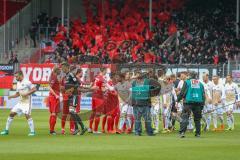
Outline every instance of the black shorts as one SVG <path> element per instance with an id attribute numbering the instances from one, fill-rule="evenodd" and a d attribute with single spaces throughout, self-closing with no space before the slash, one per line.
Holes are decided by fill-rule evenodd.
<path id="1" fill-rule="evenodd" d="M 177 113 L 177 109 L 175 103 L 172 103 L 174 104 L 170 104 L 172 105 L 171 112 L 176 113 Z"/>
<path id="2" fill-rule="evenodd" d="M 68 97 L 68 106 L 77 107 L 78 101 L 78 95 L 72 95 Z"/>

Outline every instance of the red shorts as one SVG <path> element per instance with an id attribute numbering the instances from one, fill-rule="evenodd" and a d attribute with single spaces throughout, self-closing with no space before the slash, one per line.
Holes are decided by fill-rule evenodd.
<path id="1" fill-rule="evenodd" d="M 111 109 L 112 110 L 107 113 L 107 114 L 111 116 L 116 116 L 120 114 L 120 109 L 118 105 L 117 106 Z"/>
<path id="2" fill-rule="evenodd" d="M 93 93 L 92 100 L 92 111 L 98 114 L 100 114 L 104 113 L 105 107 L 104 109 L 105 103 L 103 94 L 95 93 Z"/>
<path id="3" fill-rule="evenodd" d="M 119 105 L 114 111 L 114 116 L 120 116 L 120 110 Z"/>
<path id="4" fill-rule="evenodd" d="M 63 105 L 62 114 L 69 114 L 69 110 L 68 101 L 68 95 L 67 94 L 63 94 Z"/>
<path id="5" fill-rule="evenodd" d="M 107 95 L 105 102 L 106 104 L 106 109 L 105 107 L 106 111 L 106 114 L 111 115 L 115 115 L 117 111 L 118 109 L 119 111 L 119 104 L 118 95 L 113 93 L 114 92 L 109 92 Z"/>
<path id="6" fill-rule="evenodd" d="M 51 95 L 49 95 L 49 112 L 52 113 L 59 113 L 60 111 L 60 103 L 59 99 L 56 99 L 55 96 Z"/>

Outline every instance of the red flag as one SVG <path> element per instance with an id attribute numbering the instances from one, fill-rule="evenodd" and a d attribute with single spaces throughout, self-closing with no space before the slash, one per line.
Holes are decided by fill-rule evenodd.
<path id="1" fill-rule="evenodd" d="M 65 27 L 61 25 L 59 25 L 57 30 L 59 31 L 57 32 L 62 32 L 66 33 L 67 31 Z"/>
<path id="2" fill-rule="evenodd" d="M 144 62 L 147 63 L 153 63 L 155 59 L 155 55 L 151 53 L 145 53 L 144 56 Z"/>
<path id="3" fill-rule="evenodd" d="M 161 12 L 158 16 L 158 17 L 161 22 L 165 22 L 170 20 L 170 14 L 167 12 Z"/>
<path id="4" fill-rule="evenodd" d="M 103 36 L 101 35 L 96 35 L 95 38 L 95 42 L 97 46 L 101 47 L 103 44 Z"/>
<path id="5" fill-rule="evenodd" d="M 96 55 L 98 51 L 98 47 L 96 45 L 92 48 L 91 49 L 91 55 L 94 56 Z"/>
<path id="6" fill-rule="evenodd" d="M 134 11 L 133 16 L 134 18 L 139 21 L 141 19 L 141 15 L 139 13 L 135 12 Z"/>
<path id="7" fill-rule="evenodd" d="M 118 56 L 117 49 L 113 49 L 113 50 L 109 52 L 110 59 L 113 59 L 111 60 L 116 59 L 118 58 Z"/>
<path id="8" fill-rule="evenodd" d="M 147 28 L 145 36 L 146 40 L 148 40 L 152 39 L 153 35 L 153 33 L 148 29 Z"/>
<path id="9" fill-rule="evenodd" d="M 142 36 L 135 33 L 135 38 L 139 43 L 143 43 L 145 40 Z"/>
<path id="10" fill-rule="evenodd" d="M 141 21 L 138 26 L 137 28 L 137 32 L 140 33 L 142 33 L 144 30 L 146 26 L 145 22 L 143 21 Z"/>
<path id="11" fill-rule="evenodd" d="M 137 53 L 138 49 L 142 48 L 141 47 L 140 43 L 139 45 L 136 45 L 131 51 L 132 57 L 135 62 L 138 58 Z"/>
<path id="12" fill-rule="evenodd" d="M 124 32 L 124 34 L 125 40 L 129 40 L 130 38 L 128 32 Z"/>
<path id="13" fill-rule="evenodd" d="M 135 19 L 131 17 L 127 17 L 124 22 L 126 22 L 123 24 L 128 25 L 133 25 L 137 22 L 136 21 Z"/>
<path id="14" fill-rule="evenodd" d="M 169 26 L 168 31 L 170 36 L 177 32 L 177 27 L 175 23 L 173 23 Z"/>
<path id="15" fill-rule="evenodd" d="M 81 48 L 83 45 L 81 41 L 79 39 L 75 38 L 73 40 L 73 48 Z"/>
<path id="16" fill-rule="evenodd" d="M 217 55 L 216 54 L 213 58 L 214 64 L 217 65 L 219 61 L 219 56 Z"/>
<path id="17" fill-rule="evenodd" d="M 54 38 L 53 38 L 55 43 L 57 43 L 58 44 L 62 39 L 64 41 L 66 39 L 63 32 L 58 32 Z"/>

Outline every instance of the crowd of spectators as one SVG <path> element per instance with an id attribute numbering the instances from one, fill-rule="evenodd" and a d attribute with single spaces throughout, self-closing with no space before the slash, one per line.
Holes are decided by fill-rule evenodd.
<path id="1" fill-rule="evenodd" d="M 235 20 L 236 14 L 234 9 L 236 5 L 234 1 L 219 0 L 221 1 L 213 1 L 209 3 L 206 3 L 199 1 L 192 2 L 190 5 L 181 12 L 178 12 L 175 19 L 179 28 L 184 30 L 182 36 L 180 36 L 180 41 L 179 50 L 178 54 L 175 54 L 175 57 L 179 57 L 175 63 L 207 64 L 211 64 L 226 63 L 228 59 L 235 59 L 240 50 L 239 46 L 237 45 L 236 32 L 236 25 Z"/>
<path id="2" fill-rule="evenodd" d="M 93 3 L 88 0 L 84 1 L 87 19 L 84 23 L 79 19 L 71 21 L 71 28 L 68 38 L 66 28 L 58 26 L 60 19 L 55 17 L 50 20 L 46 14 L 39 17 L 38 22 L 38 26 L 44 26 L 57 27 L 57 31 L 53 29 L 49 32 L 57 46 L 53 55 L 48 57 L 46 62 L 54 62 L 59 63 L 66 60 L 70 63 L 84 63 L 89 62 L 109 64 L 112 63 L 147 63 L 170 64 L 221 64 L 225 63 L 230 59 L 235 59 L 240 49 L 237 44 L 235 29 L 235 12 L 233 9 L 235 4 L 226 0 L 214 0 L 210 3 L 206 4 L 200 0 L 192 1 L 171 0 L 153 1 L 153 17 L 152 30 L 149 29 L 148 18 L 148 2 L 144 1 L 122 0 L 113 0 L 108 3 L 104 4 Z"/>

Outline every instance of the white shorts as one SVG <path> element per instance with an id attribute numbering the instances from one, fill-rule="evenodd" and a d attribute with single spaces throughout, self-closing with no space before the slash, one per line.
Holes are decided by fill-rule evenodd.
<path id="1" fill-rule="evenodd" d="M 133 115 L 133 107 L 131 106 L 128 107 L 127 115 Z"/>
<path id="2" fill-rule="evenodd" d="M 230 103 L 229 106 L 227 103 L 226 106 L 225 111 L 228 112 L 233 112 L 234 108 L 234 104 Z"/>
<path id="3" fill-rule="evenodd" d="M 20 115 L 24 114 L 31 115 L 31 105 L 28 103 L 22 103 L 20 102 L 16 104 L 11 110 L 11 112 L 18 113 L 16 114 Z"/>
<path id="4" fill-rule="evenodd" d="M 222 115 L 224 113 L 224 109 L 222 105 L 219 105 L 217 106 L 214 105 L 212 106 L 214 110 L 213 113 L 213 114 Z"/>
<path id="5" fill-rule="evenodd" d="M 177 103 L 177 110 L 178 112 L 182 112 L 183 104 L 181 103 Z"/>
<path id="6" fill-rule="evenodd" d="M 151 114 L 154 115 L 158 115 L 160 112 L 160 108 L 158 108 L 152 107 L 151 110 Z"/>
<path id="7" fill-rule="evenodd" d="M 160 113 L 160 104 L 154 104 L 156 105 L 152 105 L 151 109 L 151 113 L 152 115 L 156 115 Z"/>
<path id="8" fill-rule="evenodd" d="M 211 112 L 213 107 L 212 108 L 212 104 L 206 104 L 203 109 L 203 113 Z"/>
<path id="9" fill-rule="evenodd" d="M 164 116 L 168 116 L 169 112 L 169 108 L 162 108 L 162 115 Z"/>
<path id="10" fill-rule="evenodd" d="M 133 107 L 128 104 L 120 104 L 121 115 L 125 114 L 130 115 L 134 114 L 133 113 Z"/>

